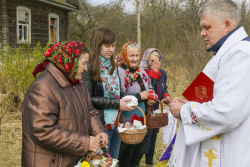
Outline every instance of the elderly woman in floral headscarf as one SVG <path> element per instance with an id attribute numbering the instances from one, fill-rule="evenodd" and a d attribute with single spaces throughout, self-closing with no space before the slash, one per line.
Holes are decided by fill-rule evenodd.
<path id="1" fill-rule="evenodd" d="M 143 68 L 150 78 L 153 88 L 154 92 L 158 95 L 158 99 L 168 104 L 171 102 L 171 97 L 168 93 L 167 88 L 166 82 L 167 84 L 167 76 L 165 71 L 161 69 L 160 68 L 160 62 L 162 58 L 161 52 L 158 49 L 154 48 L 150 48 L 145 51 L 145 52 L 141 61 L 140 66 L 141 67 Z M 156 141 L 157 137 L 157 134 L 159 131 L 158 127 L 157 129 L 148 129 L 148 132 L 144 139 L 142 143 L 141 157 L 140 158 L 145 154 L 146 166 L 153 166 L 153 160 Z M 159 108 L 159 104 L 157 101 L 156 103 L 152 105 L 151 110 L 153 111 L 158 109 Z M 139 166 L 139 161 L 138 164 Z"/>
<path id="2" fill-rule="evenodd" d="M 152 100 L 148 101 L 148 94 L 149 96 L 148 89 L 152 88 L 150 80 L 146 73 L 143 69 L 139 67 L 141 53 L 140 55 L 140 46 L 132 41 L 123 45 L 121 53 L 115 58 L 119 66 L 118 70 L 119 72 L 119 76 L 121 80 L 121 90 L 127 94 L 133 95 L 138 98 L 139 107 L 145 112 L 147 108 L 147 101 L 150 105 L 154 103 Z M 138 160 L 140 156 L 141 152 L 140 152 L 142 144 L 141 143 L 132 145 L 129 145 L 122 142 L 120 147 L 119 158 L 118 156 L 119 162 L 119 167 L 135 167 Z M 130 112 L 122 112 L 120 122 L 129 122 L 131 123 L 134 119 L 142 121 L 142 113 L 137 109 Z"/>
<path id="3" fill-rule="evenodd" d="M 74 41 L 68 41 L 56 44 L 45 53 L 41 58 L 33 73 L 35 77 L 40 72 L 42 72 L 30 87 L 25 97 L 22 108 L 23 118 L 23 127 L 22 162 L 22 166 L 42 166 L 72 166 L 76 165 L 79 159 L 85 156 L 88 151 L 98 152 L 100 146 L 106 146 L 108 138 L 99 119 L 97 110 L 92 107 L 91 101 L 86 86 L 81 78 L 83 71 L 87 70 L 87 62 L 89 58 L 89 54 L 87 49 L 82 43 Z"/>

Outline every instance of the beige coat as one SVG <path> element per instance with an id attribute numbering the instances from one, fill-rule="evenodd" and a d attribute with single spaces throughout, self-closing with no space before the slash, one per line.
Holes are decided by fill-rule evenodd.
<path id="1" fill-rule="evenodd" d="M 55 66 L 50 62 L 42 74 L 34 81 L 27 93 L 23 103 L 23 133 L 22 156 L 22 166 L 33 167 L 41 166 L 42 167 L 47 167 L 51 166 L 55 167 L 74 166 L 81 157 L 85 156 L 88 150 L 90 139 L 90 135 L 94 136 L 100 132 L 104 132 L 104 128 L 99 119 L 97 110 L 93 108 L 87 88 L 82 80 L 79 85 L 73 86 Z"/>

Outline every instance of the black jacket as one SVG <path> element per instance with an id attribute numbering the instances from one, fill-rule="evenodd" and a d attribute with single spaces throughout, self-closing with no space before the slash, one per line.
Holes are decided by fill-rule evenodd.
<path id="1" fill-rule="evenodd" d="M 100 118 L 103 124 L 104 125 L 105 125 L 104 116 L 104 109 L 117 109 L 118 111 L 120 104 L 120 99 L 110 98 L 104 97 L 104 92 L 103 88 L 102 81 L 94 81 L 92 78 L 92 73 L 91 75 L 92 67 L 90 61 L 89 61 L 87 65 L 88 67 L 88 71 L 85 71 L 82 75 L 89 92 L 91 97 L 91 101 L 95 109 L 96 108 L 98 110 Z"/>

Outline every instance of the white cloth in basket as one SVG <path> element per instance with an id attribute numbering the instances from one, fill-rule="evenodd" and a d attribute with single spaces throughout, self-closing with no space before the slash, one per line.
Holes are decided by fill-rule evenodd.
<path id="1" fill-rule="evenodd" d="M 140 121 L 134 120 L 132 128 L 128 129 L 129 128 L 122 128 L 123 126 L 123 124 L 120 124 L 119 128 L 118 126 L 118 132 L 121 133 L 127 130 L 134 129 L 143 130 L 143 129 L 148 127 L 146 125 L 142 125 L 142 123 Z"/>

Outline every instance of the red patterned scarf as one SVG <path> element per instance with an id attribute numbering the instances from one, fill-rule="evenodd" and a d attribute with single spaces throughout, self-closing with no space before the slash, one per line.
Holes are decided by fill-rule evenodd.
<path id="1" fill-rule="evenodd" d="M 67 42 L 63 42 L 55 44 L 49 49 L 47 50 L 40 60 L 33 72 L 33 74 L 35 78 L 38 73 L 43 71 L 49 62 L 52 62 L 62 73 L 72 84 L 77 84 L 80 82 L 79 81 L 75 79 L 77 71 L 78 65 L 78 61 L 81 51 L 81 47 L 83 46 L 83 42 L 71 41 L 65 41 Z"/>
<path id="2" fill-rule="evenodd" d="M 122 48 L 122 51 L 116 56 L 115 61 L 119 66 L 123 63 L 124 64 L 128 67 L 130 67 L 129 62 L 127 56 L 127 48 L 130 43 L 135 43 L 134 41 L 130 41 L 130 42 L 125 43 Z"/>

